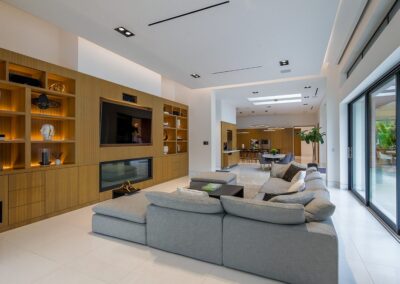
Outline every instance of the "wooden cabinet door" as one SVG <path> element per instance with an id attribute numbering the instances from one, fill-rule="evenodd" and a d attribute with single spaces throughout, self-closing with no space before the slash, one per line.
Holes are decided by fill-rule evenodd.
<path id="1" fill-rule="evenodd" d="M 8 226 L 8 176 L 6 175 L 4 176 L 0 176 L 0 216 L 1 214 L 0 221 L 0 232 Z"/>
<path id="2" fill-rule="evenodd" d="M 78 205 L 78 170 L 77 166 L 72 168 L 68 168 L 52 170 L 46 171 L 45 176 L 45 180 L 46 188 L 45 186 L 46 198 L 46 212 L 47 214 L 56 212 L 64 210 Z"/>
<path id="3" fill-rule="evenodd" d="M 33 219 L 43 216 L 45 214 L 44 193 L 44 176 L 43 172 L 37 172 L 33 173 L 29 173 L 13 174 L 9 176 L 9 194 L 8 198 L 9 216 L 9 226 L 28 222 Z"/>
<path id="4" fill-rule="evenodd" d="M 98 201 L 99 199 L 99 165 L 91 165 L 89 166 L 83 166 L 79 167 L 79 192 L 78 196 L 79 200 L 79 205 L 91 202 Z"/>

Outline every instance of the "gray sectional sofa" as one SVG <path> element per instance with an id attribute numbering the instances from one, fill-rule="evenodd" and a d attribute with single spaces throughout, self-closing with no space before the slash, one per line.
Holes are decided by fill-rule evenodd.
<path id="1" fill-rule="evenodd" d="M 270 278 L 290 283 L 338 283 L 338 248 L 336 232 L 330 219 L 335 207 L 329 200 L 329 194 L 319 173 L 314 170 L 309 170 L 305 178 L 305 189 L 301 192 L 275 197 L 268 201 L 259 200 L 266 194 L 261 192 L 253 199 L 245 199 L 234 197 L 221 197 L 221 200 L 207 197 L 174 193 L 150 192 L 141 192 L 132 196 L 107 201 L 94 207 L 93 231 L 99 233 L 148 245 L 155 248 Z M 276 184 L 281 183 L 280 192 L 284 192 L 283 184 L 287 189 L 292 185 L 276 180 L 281 178 L 272 172 L 271 178 L 261 187 L 260 191 L 266 191 L 273 185 L 273 193 L 277 192 Z M 120 206 L 124 209 L 119 213 Z M 139 207 L 134 205 L 141 202 Z M 134 233 L 137 229 L 141 233 Z"/>

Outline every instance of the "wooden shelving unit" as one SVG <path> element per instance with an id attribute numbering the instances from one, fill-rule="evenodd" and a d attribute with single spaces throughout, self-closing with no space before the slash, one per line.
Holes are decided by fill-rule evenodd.
<path id="1" fill-rule="evenodd" d="M 163 137 L 164 141 L 164 146 L 168 146 L 168 153 L 167 155 L 183 153 L 188 153 L 188 110 L 186 109 L 167 104 L 164 104 L 164 114 L 163 125 L 164 133 Z"/>
<path id="2" fill-rule="evenodd" d="M 0 165 L 4 171 L 9 171 L 43 167 L 39 165 L 42 148 L 50 149 L 50 153 L 63 153 L 61 160 L 64 165 L 74 165 L 76 160 L 75 153 L 75 119 L 76 101 L 75 97 L 76 85 L 75 80 L 44 71 L 5 61 L 0 61 L 0 133 L 5 135 L 4 141 L 0 141 Z M 43 141 L 40 130 L 44 124 L 54 125 L 55 133 L 52 141 Z M 41 109 L 33 102 L 44 94 L 52 104 L 50 108 Z M 32 80 L 28 83 L 14 82 L 19 75 Z M 54 163 L 54 157 L 50 158 Z"/>

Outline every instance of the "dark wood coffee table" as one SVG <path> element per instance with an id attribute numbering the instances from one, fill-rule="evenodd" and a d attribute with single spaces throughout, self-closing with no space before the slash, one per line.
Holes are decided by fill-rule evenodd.
<path id="1" fill-rule="evenodd" d="M 221 196 L 233 196 L 243 198 L 244 196 L 244 186 L 240 185 L 236 185 L 224 184 L 223 185 L 214 191 L 205 191 L 207 192 L 209 196 L 215 198 L 220 199 Z M 204 191 L 202 187 L 210 183 L 195 182 L 197 183 L 192 183 L 189 188 L 192 189 Z"/>

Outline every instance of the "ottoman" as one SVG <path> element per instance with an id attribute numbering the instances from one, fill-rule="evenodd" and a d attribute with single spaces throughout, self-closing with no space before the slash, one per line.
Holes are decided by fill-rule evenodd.
<path id="1" fill-rule="evenodd" d="M 130 196 L 125 196 L 105 201 L 94 206 L 93 210 L 95 213 L 92 218 L 92 231 L 96 233 L 143 244 L 146 244 L 146 215 L 149 202 L 146 198 L 144 192 L 139 192 Z"/>
<path id="2" fill-rule="evenodd" d="M 226 172 L 203 172 L 192 177 L 190 185 L 192 186 L 196 184 L 197 183 L 209 183 L 226 184 L 230 184 L 235 185 L 236 181 L 237 175 L 232 173 Z"/>

